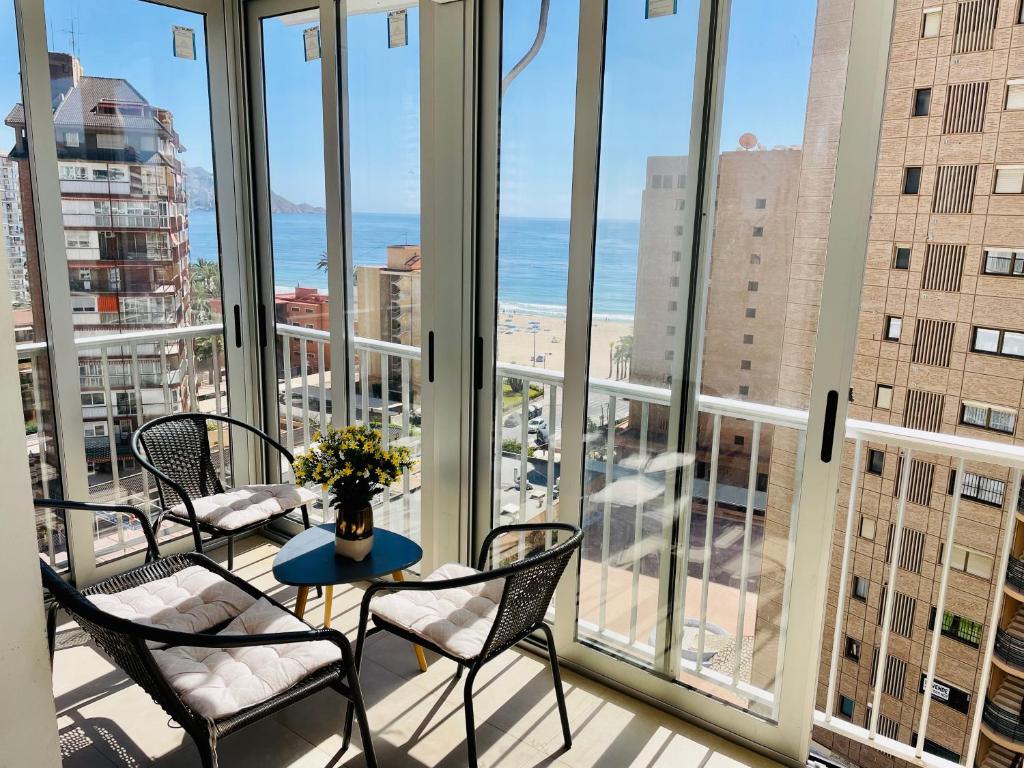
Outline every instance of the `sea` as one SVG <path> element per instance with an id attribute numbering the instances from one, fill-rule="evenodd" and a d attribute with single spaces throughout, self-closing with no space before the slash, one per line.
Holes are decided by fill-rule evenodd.
<path id="1" fill-rule="evenodd" d="M 569 240 L 569 220 L 504 217 L 499 225 L 499 270 L 498 301 L 503 310 L 530 314 L 564 316 L 566 310 Z M 598 222 L 594 280 L 593 316 L 600 319 L 629 320 L 634 315 L 639 234 L 639 221 L 602 220 Z M 277 214 L 272 217 L 275 285 L 282 287 L 314 287 L 326 290 L 326 274 L 317 268 L 318 259 L 326 250 L 326 217 L 319 214 Z M 353 256 L 356 266 L 385 264 L 387 245 L 420 243 L 420 223 L 418 214 L 353 213 Z M 215 214 L 207 209 L 190 211 L 191 258 L 215 261 L 218 255 Z"/>

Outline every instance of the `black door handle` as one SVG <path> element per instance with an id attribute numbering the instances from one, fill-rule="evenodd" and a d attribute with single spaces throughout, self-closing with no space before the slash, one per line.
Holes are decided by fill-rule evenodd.
<path id="1" fill-rule="evenodd" d="M 830 463 L 832 459 L 834 438 L 835 434 L 836 418 L 839 397 L 837 390 L 830 390 L 827 395 L 825 416 L 820 453 L 820 458 L 823 463 Z"/>

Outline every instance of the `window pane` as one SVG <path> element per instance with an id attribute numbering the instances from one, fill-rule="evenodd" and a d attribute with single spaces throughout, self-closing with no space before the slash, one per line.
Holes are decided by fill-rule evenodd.
<path id="1" fill-rule="evenodd" d="M 1003 335 L 1002 349 L 1001 350 L 1003 354 L 1011 356 L 1024 356 L 1024 333 L 1006 331 Z"/>
<path id="2" fill-rule="evenodd" d="M 986 251 L 985 260 L 985 272 L 993 274 L 1009 274 L 1011 269 L 1012 257 L 1012 253 L 1008 251 Z"/>
<path id="3" fill-rule="evenodd" d="M 996 172 L 995 192 L 1013 194 L 1020 193 L 1024 184 L 1024 169 L 1018 169 L 998 168 Z"/>
<path id="4" fill-rule="evenodd" d="M 999 352 L 999 331 L 991 329 L 977 328 L 975 332 L 974 350 L 986 352 Z"/>
<path id="5" fill-rule="evenodd" d="M 46 17 L 53 30 L 74 30 L 72 54 L 62 45 L 69 32 L 59 35 L 49 57 L 57 151 L 71 293 L 75 303 L 74 328 L 79 355 L 82 392 L 109 392 L 106 406 L 82 408 L 85 424 L 105 424 L 105 434 L 86 437 L 85 452 L 93 498 L 146 505 L 155 499 L 151 478 L 135 464 L 128 443 L 136 427 L 157 416 L 182 411 L 224 413 L 227 409 L 220 269 L 205 23 L 203 15 L 138 0 L 46 0 Z M 98 520 L 94 530 L 97 558 L 115 558 L 143 541 L 136 525 L 114 517 Z M 217 475 L 226 481 L 231 471 L 226 428 L 209 433 Z M 175 55 L 171 31 L 176 25 L 194 31 L 194 57 Z M 92 343 L 90 338 L 118 334 L 118 343 Z M 183 528 L 161 526 L 163 536 L 181 535 Z M 125 30 L 131 30 L 132 45 L 125 45 Z"/>

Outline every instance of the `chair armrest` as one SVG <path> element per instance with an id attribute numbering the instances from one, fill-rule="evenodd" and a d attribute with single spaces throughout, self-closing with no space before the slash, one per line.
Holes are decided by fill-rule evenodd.
<path id="1" fill-rule="evenodd" d="M 89 511 L 94 513 L 109 512 L 126 515 L 138 519 L 147 543 L 147 550 L 146 563 L 160 558 L 159 547 L 149 518 L 142 510 L 130 505 L 108 504 L 68 500 L 46 499 L 34 499 L 34 506 L 49 509 L 60 509 L 82 511 Z"/>

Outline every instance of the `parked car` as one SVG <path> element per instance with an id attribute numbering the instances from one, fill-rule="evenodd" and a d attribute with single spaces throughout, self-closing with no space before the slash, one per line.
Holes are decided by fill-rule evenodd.
<path id="1" fill-rule="evenodd" d="M 541 417 L 537 417 L 529 420 L 528 425 L 528 433 L 534 433 L 541 429 L 547 430 L 547 421 Z"/>

